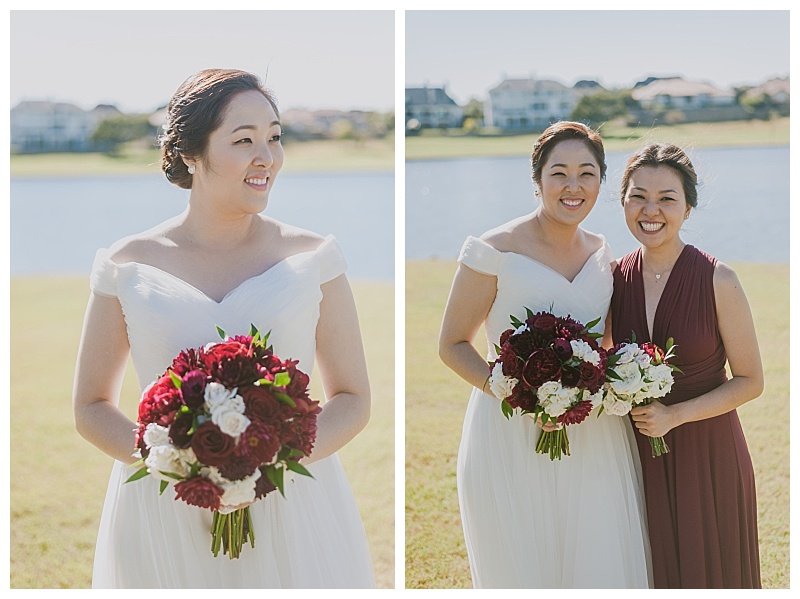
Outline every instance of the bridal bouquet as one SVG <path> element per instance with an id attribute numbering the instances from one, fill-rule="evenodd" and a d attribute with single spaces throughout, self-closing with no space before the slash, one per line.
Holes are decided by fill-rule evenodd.
<path id="1" fill-rule="evenodd" d="M 238 557 L 245 542 L 255 543 L 249 507 L 237 507 L 263 497 L 277 488 L 283 495 L 285 470 L 309 476 L 310 472 L 297 460 L 310 454 L 315 440 L 317 415 L 321 410 L 319 402 L 308 399 L 309 377 L 296 368 L 297 361 L 279 359 L 267 344 L 269 334 L 262 336 L 252 324 L 250 334 L 226 338 L 225 332 L 218 328 L 222 342 L 182 351 L 163 375 L 145 389 L 139 407 L 136 447 L 141 459 L 134 465 L 142 466 L 125 482 L 131 482 L 150 475 L 160 480 L 160 493 L 164 492 L 169 483 L 175 483 L 176 498 L 198 507 L 214 510 L 211 551 L 217 557 L 221 546 L 231 559 Z"/>
<path id="2" fill-rule="evenodd" d="M 569 317 L 560 317 L 548 312 L 533 313 L 526 307 L 527 319 L 523 322 L 511 315 L 512 328 L 505 331 L 500 338 L 500 346 L 495 346 L 499 358 L 489 364 L 491 371 L 489 382 L 492 393 L 500 399 L 503 413 L 508 419 L 518 407 L 522 414 L 529 414 L 545 423 L 550 422 L 557 426 L 556 430 L 543 432 L 538 441 L 536 453 L 548 453 L 551 460 L 561 459 L 562 455 L 570 455 L 568 438 L 564 426 L 581 423 L 602 400 L 607 356 L 596 340 L 601 334 L 588 332 L 601 318 L 584 325 Z"/>
<path id="3" fill-rule="evenodd" d="M 671 337 L 667 342 L 666 351 L 649 342 L 637 344 L 634 335 L 632 343 L 619 343 L 608 354 L 605 386 L 606 393 L 600 410 L 612 415 L 625 416 L 636 406 L 649 404 L 654 400 L 665 396 L 670 392 L 673 382 L 673 371 L 681 371 L 677 366 L 669 364 L 668 360 L 674 356 L 675 345 Z M 656 457 L 669 452 L 669 448 L 663 437 L 648 437 L 651 445 L 652 456 Z"/>

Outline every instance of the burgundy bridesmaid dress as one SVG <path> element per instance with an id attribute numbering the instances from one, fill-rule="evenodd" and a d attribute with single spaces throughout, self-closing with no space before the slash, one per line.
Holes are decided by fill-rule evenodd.
<path id="1" fill-rule="evenodd" d="M 720 416 L 681 425 L 664 435 L 671 453 L 653 458 L 648 438 L 634 429 L 642 465 L 655 588 L 761 588 L 755 482 L 752 464 L 736 409 Z M 630 340 L 633 331 L 637 342 L 651 341 L 663 348 L 669 336 L 675 340 L 677 356 L 672 360 L 684 373 L 676 373 L 672 390 L 662 401 L 666 406 L 694 398 L 712 390 L 726 381 L 726 356 L 718 328 L 713 283 L 715 259 L 690 245 L 686 245 L 667 280 L 655 314 L 652 340 L 647 325 L 640 249 L 622 257 L 614 274 L 614 289 L 612 301 L 612 322 L 614 343 Z"/>

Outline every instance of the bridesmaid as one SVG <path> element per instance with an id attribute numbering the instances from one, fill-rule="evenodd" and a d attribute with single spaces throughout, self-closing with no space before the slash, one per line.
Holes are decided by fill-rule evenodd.
<path id="1" fill-rule="evenodd" d="M 684 373 L 676 373 L 673 389 L 662 401 L 631 411 L 642 465 L 656 588 L 761 588 L 754 470 L 735 408 L 762 394 L 763 374 L 757 339 L 747 298 L 733 269 L 680 239 L 679 230 L 697 202 L 697 176 L 687 155 L 675 145 L 651 144 L 630 157 L 622 178 L 621 195 L 627 226 L 642 246 L 621 259 L 615 272 L 612 305 L 612 329 L 615 344 L 630 338 L 634 332 L 637 341 L 651 341 L 662 347 L 671 336 L 677 345 L 677 356 L 673 361 Z M 671 452 L 654 459 L 647 437 L 664 436 Z M 726 377 L 726 360 L 733 378 Z"/>

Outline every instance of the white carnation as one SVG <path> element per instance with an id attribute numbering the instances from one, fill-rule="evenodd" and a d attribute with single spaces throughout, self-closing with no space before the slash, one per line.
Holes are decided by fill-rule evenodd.
<path id="1" fill-rule="evenodd" d="M 262 473 L 257 468 L 253 474 L 240 481 L 228 481 L 221 485 L 224 492 L 220 499 L 221 503 L 226 506 L 230 507 L 253 502 L 255 499 L 255 490 L 256 482 Z"/>
<path id="2" fill-rule="evenodd" d="M 170 443 L 169 436 L 169 430 L 165 427 L 159 425 L 155 423 L 149 423 L 146 427 L 143 439 L 148 448 L 154 447 L 162 445 L 166 445 Z"/>
<path id="3" fill-rule="evenodd" d="M 502 371 L 502 363 L 499 362 L 494 365 L 490 378 L 489 384 L 493 395 L 499 399 L 503 400 L 512 394 L 514 387 L 519 383 L 518 379 L 505 376 Z"/>
<path id="4" fill-rule="evenodd" d="M 591 395 L 586 399 L 592 403 L 593 409 L 598 407 L 603 401 L 605 394 L 604 390 L 602 388 L 596 393 Z"/>
<path id="5" fill-rule="evenodd" d="M 181 454 L 172 445 L 159 445 L 151 448 L 148 456 L 145 460 L 145 464 L 148 468 L 148 472 L 155 478 L 161 480 L 165 480 L 169 482 L 176 482 L 173 478 L 161 474 L 165 472 L 173 473 L 181 477 L 186 477 L 190 474 L 189 467 L 184 461 Z"/>

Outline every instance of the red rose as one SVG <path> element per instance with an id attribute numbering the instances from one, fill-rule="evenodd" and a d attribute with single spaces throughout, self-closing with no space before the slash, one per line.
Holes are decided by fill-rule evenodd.
<path id="1" fill-rule="evenodd" d="M 225 434 L 212 421 L 207 421 L 199 426 L 192 437 L 191 446 L 200 462 L 206 465 L 218 467 L 225 463 L 226 459 L 233 453 L 236 443 L 235 439 Z"/>
<path id="2" fill-rule="evenodd" d="M 523 380 L 529 388 L 537 388 L 547 381 L 558 381 L 561 377 L 561 364 L 555 352 L 548 348 L 544 348 L 535 350 L 525 364 L 523 368 Z"/>
<path id="3" fill-rule="evenodd" d="M 535 328 L 544 332 L 553 333 L 558 322 L 558 320 L 554 315 L 547 313 L 537 313 L 527 320 L 526 322 L 530 328 Z"/>
<path id="4" fill-rule="evenodd" d="M 216 510 L 220 508 L 220 499 L 224 491 L 207 478 L 201 476 L 197 476 L 188 480 L 175 483 L 176 499 L 181 499 L 187 503 L 198 507 Z"/>
<path id="5" fill-rule="evenodd" d="M 505 376 L 513 378 L 520 379 L 521 375 L 522 366 L 524 362 L 520 360 L 511 343 L 506 343 L 502 346 L 499 358 L 502 364 L 502 371 Z"/>
<path id="6" fill-rule="evenodd" d="M 571 367 L 564 367 L 562 373 L 561 381 L 563 387 L 577 387 L 581 380 L 581 373 L 578 369 Z"/>
<path id="7" fill-rule="evenodd" d="M 538 397 L 535 391 L 525 389 L 523 384 L 519 383 L 514 388 L 511 395 L 504 400 L 513 408 L 519 408 L 524 411 L 532 412 L 538 404 Z"/>
<path id="8" fill-rule="evenodd" d="M 602 386 L 605 380 L 605 370 L 586 362 L 582 362 L 579 366 L 578 369 L 580 373 L 580 379 L 583 384 L 592 394 L 597 393 Z"/>
<path id="9" fill-rule="evenodd" d="M 535 337 L 531 332 L 526 330 L 518 334 L 515 334 L 508 338 L 508 342 L 513 348 L 517 355 L 524 359 L 527 359 L 537 347 Z"/>
<path id="10" fill-rule="evenodd" d="M 243 398 L 245 405 L 245 415 L 252 421 L 256 420 L 266 423 L 273 424 L 277 422 L 281 417 L 279 409 L 280 405 L 279 401 L 274 397 L 267 387 L 261 386 L 247 386 L 239 389 L 239 395 Z"/>

